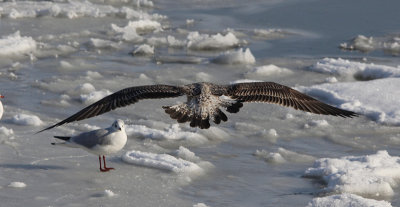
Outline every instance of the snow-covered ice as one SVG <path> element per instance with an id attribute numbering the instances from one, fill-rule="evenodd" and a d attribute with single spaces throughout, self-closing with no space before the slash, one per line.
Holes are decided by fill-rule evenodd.
<path id="1" fill-rule="evenodd" d="M 400 92 L 398 89 L 400 86 L 400 82 L 398 78 L 385 78 L 375 80 L 359 82 L 350 82 L 315 85 L 308 87 L 298 87 L 298 89 L 312 96 L 322 99 L 331 104 L 336 105 L 344 109 L 351 110 L 366 116 L 379 123 L 393 125 L 400 125 L 400 108 L 395 104 L 400 96 Z"/>
<path id="2" fill-rule="evenodd" d="M 243 48 L 241 48 L 235 51 L 228 51 L 221 54 L 217 57 L 212 60 L 212 62 L 219 64 L 253 64 L 256 62 L 255 58 L 248 47 L 244 51 Z"/>
<path id="3" fill-rule="evenodd" d="M 220 49 L 233 48 L 239 46 L 240 41 L 239 40 L 233 33 L 228 33 L 224 35 L 223 35 L 219 33 L 214 35 L 202 34 L 198 33 L 200 32 L 192 32 L 188 34 L 187 39 L 187 46 L 189 49 L 196 50 L 211 50 Z"/>
<path id="4" fill-rule="evenodd" d="M 392 77 L 400 77 L 400 66 L 395 67 L 371 63 L 365 63 L 347 60 L 339 58 L 338 59 L 330 58 L 325 58 L 312 65 L 309 69 L 313 71 L 332 74 L 346 76 L 352 76 L 357 79 L 366 80 L 385 78 Z"/>
<path id="5" fill-rule="evenodd" d="M 5 36 L 1 37 L 0 42 L 0 56 L 19 56 L 28 55 L 36 51 L 37 47 L 37 43 L 32 37 L 26 36 L 21 36 L 20 31 L 18 31 L 14 33 L 7 36 Z"/>
<path id="6" fill-rule="evenodd" d="M 364 198 L 360 196 L 352 194 L 346 193 L 344 194 L 334 195 L 323 197 L 314 198 L 306 207 L 360 207 L 392 207 L 392 206 L 389 202 L 382 200 L 380 201 L 372 199 Z"/>
<path id="7" fill-rule="evenodd" d="M 193 173 L 198 174 L 203 172 L 203 169 L 195 163 L 185 160 L 181 158 L 177 158 L 171 155 L 167 154 L 157 154 L 148 152 L 144 152 L 132 150 L 124 154 L 122 158 L 124 162 L 137 165 L 155 168 L 158 169 L 171 171 L 175 173 L 189 173 L 187 174 Z"/>
<path id="8" fill-rule="evenodd" d="M 323 158 L 316 160 L 313 167 L 306 170 L 305 172 L 305 176 L 310 177 L 315 177 L 323 179 L 328 185 L 323 189 L 328 192 L 345 193 L 350 193 L 370 197 L 386 197 L 395 195 L 394 190 L 399 184 L 400 176 L 400 157 L 394 156 L 390 156 L 387 151 L 379 151 L 375 154 L 360 156 L 349 156 L 338 158 Z"/>
<path id="9" fill-rule="evenodd" d="M 16 182 L 11 182 L 8 186 L 8 187 L 17 188 L 25 188 L 27 186 L 24 182 L 14 181 Z"/>
<path id="10" fill-rule="evenodd" d="M 133 203 L 139 206 L 234 206 L 325 206 L 337 204 L 341 206 L 400 206 L 396 159 L 400 152 L 400 112 L 398 108 L 400 74 L 398 16 L 399 0 L 386 3 L 370 0 L 340 1 L 216 1 L 84 0 L 0 1 L 0 91 L 6 98 L 1 100 L 6 110 L 0 122 L 0 194 L 2 206 L 122 206 Z M 167 84 L 176 85 L 207 81 L 222 84 L 257 81 L 271 81 L 295 88 L 331 105 L 358 112 L 360 116 L 352 119 L 310 114 L 275 105 L 256 103 L 246 103 L 239 113 L 229 114 L 229 120 L 206 130 L 194 129 L 170 119 L 161 107 L 185 101 L 185 97 L 155 100 L 142 100 L 132 105 L 85 120 L 67 124 L 39 134 L 33 133 L 69 116 L 104 96 L 126 87 L 153 84 Z M 65 136 L 99 128 L 116 119 L 123 119 L 127 124 L 128 142 L 124 149 L 107 160 L 116 170 L 110 173 L 93 172 L 98 164 L 96 157 L 77 149 L 56 148 L 50 145 L 53 135 Z M 317 176 L 327 184 L 304 177 L 304 171 L 316 161 L 321 164 L 324 159 L 331 165 L 320 170 Z M 357 179 L 379 187 L 363 187 L 348 176 L 353 171 L 359 173 Z M 334 175 L 342 178 L 334 181 Z"/>
<path id="11" fill-rule="evenodd" d="M 10 122 L 18 125 L 29 126 L 41 126 L 43 123 L 39 117 L 35 115 L 28 114 L 22 113 L 20 113 L 15 115 L 8 121 Z"/>

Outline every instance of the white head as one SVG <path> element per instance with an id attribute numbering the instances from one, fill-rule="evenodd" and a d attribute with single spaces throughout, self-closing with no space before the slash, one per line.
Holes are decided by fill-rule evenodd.
<path id="1" fill-rule="evenodd" d="M 112 125 L 111 124 L 111 128 L 112 128 L 117 131 L 125 131 L 125 128 L 124 121 L 119 119 L 115 121 L 114 121 Z"/>

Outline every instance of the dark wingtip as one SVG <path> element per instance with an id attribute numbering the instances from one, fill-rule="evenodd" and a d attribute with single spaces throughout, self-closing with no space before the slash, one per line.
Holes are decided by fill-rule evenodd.
<path id="1" fill-rule="evenodd" d="M 42 132 L 53 128 L 59 125 L 56 125 L 58 124 L 54 125 L 53 125 L 49 127 L 48 127 L 37 132 L 34 134 L 38 134 Z"/>

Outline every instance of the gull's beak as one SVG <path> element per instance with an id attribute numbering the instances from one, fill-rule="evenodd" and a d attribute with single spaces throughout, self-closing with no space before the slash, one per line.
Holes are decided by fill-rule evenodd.
<path id="1" fill-rule="evenodd" d="M 4 96 L 2 95 L 0 95 L 0 98 L 4 98 Z"/>

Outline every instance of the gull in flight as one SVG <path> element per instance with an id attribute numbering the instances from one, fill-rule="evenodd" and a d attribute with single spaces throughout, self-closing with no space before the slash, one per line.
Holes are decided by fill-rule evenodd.
<path id="1" fill-rule="evenodd" d="M 96 116 L 127 105 L 133 104 L 143 99 L 155 99 L 176 97 L 186 95 L 187 101 L 181 104 L 170 106 L 162 106 L 165 111 L 172 119 L 176 119 L 179 123 L 190 122 L 190 127 L 198 127 L 202 129 L 206 129 L 210 127 L 210 119 L 216 124 L 228 120 L 226 114 L 219 108 L 225 108 L 228 113 L 237 113 L 245 102 L 259 102 L 275 104 L 317 114 L 330 115 L 344 117 L 353 117 L 358 115 L 354 112 L 345 110 L 334 107 L 324 103 L 289 87 L 272 82 L 261 82 L 239 83 L 227 85 L 220 85 L 204 82 L 178 86 L 168 85 L 154 85 L 138 86 L 126 88 L 107 96 L 83 109 L 62 121 L 40 131 L 38 133 L 64 124 L 85 119 Z"/>
<path id="2" fill-rule="evenodd" d="M 105 155 L 115 153 L 121 150 L 125 145 L 127 141 L 127 136 L 125 130 L 124 122 L 121 120 L 116 120 L 110 127 L 103 129 L 99 129 L 87 132 L 82 133 L 75 136 L 70 137 L 60 136 L 54 136 L 55 138 L 60 139 L 66 141 L 61 143 L 51 143 L 54 145 L 63 145 L 76 148 L 81 148 L 93 154 L 98 155 L 100 168 L 100 172 L 106 172 L 113 169 L 106 166 Z M 103 161 L 103 169 L 102 166 L 102 159 Z"/>

